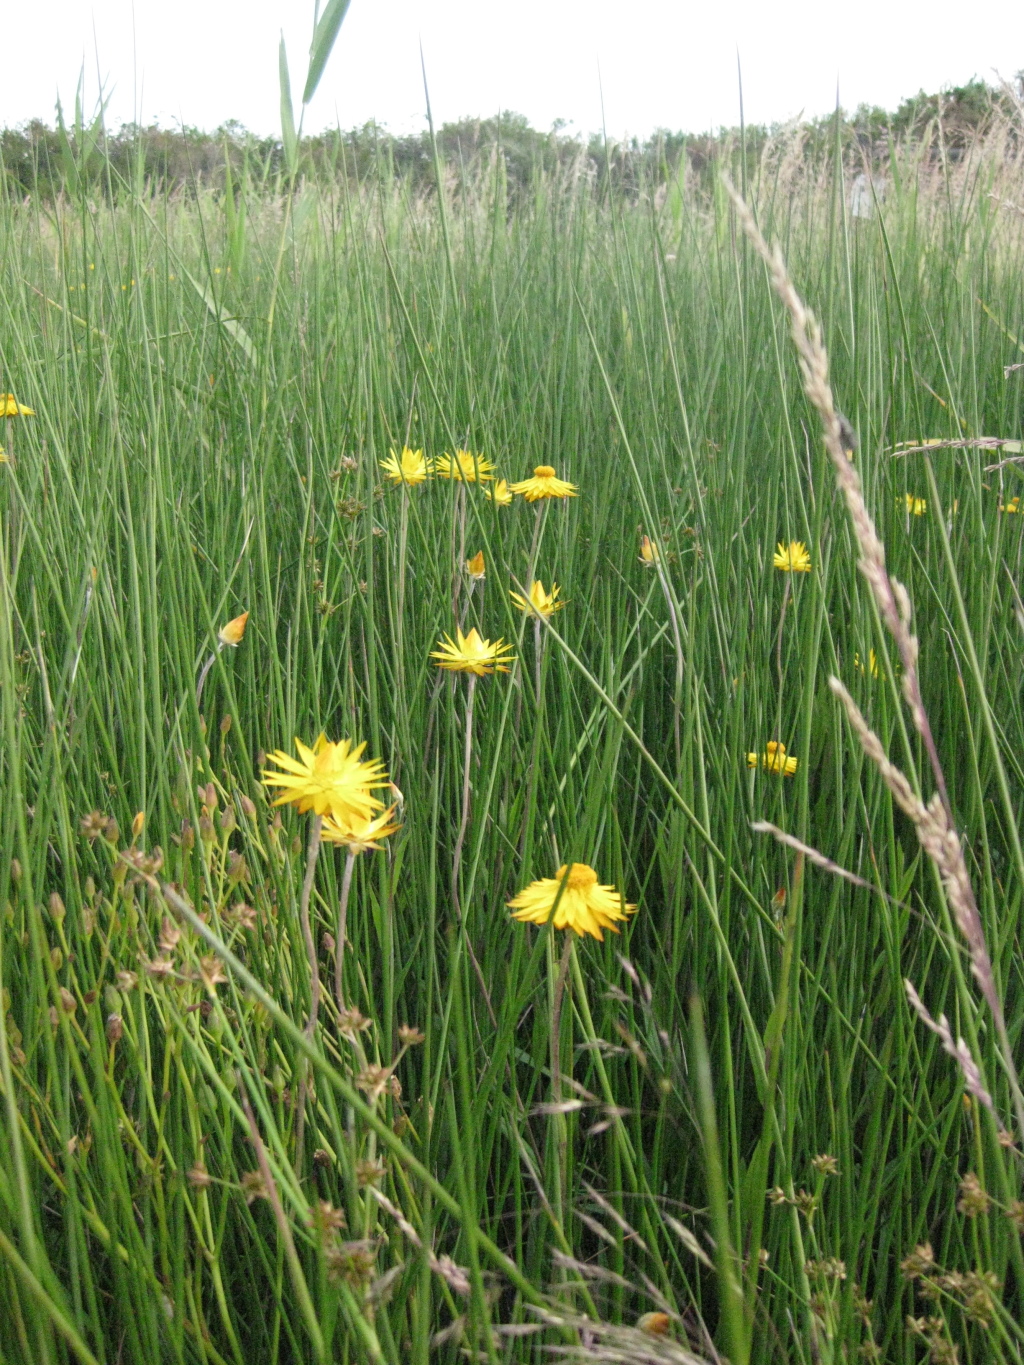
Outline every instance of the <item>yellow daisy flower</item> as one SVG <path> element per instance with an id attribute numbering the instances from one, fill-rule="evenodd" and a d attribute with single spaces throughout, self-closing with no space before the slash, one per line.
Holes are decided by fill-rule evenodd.
<path id="1" fill-rule="evenodd" d="M 998 509 L 1002 512 L 1013 514 L 1019 513 L 1020 496 L 1014 496 L 1005 504 L 1000 504 Z"/>
<path id="2" fill-rule="evenodd" d="M 617 922 L 625 921 L 636 909 L 635 905 L 625 903 L 613 886 L 599 885 L 597 873 L 587 864 L 562 865 L 553 878 L 542 878 L 533 882 L 507 903 L 515 920 L 543 925 L 550 920 L 554 909 L 553 928 L 559 929 L 569 928 L 579 936 L 589 934 L 602 942 L 604 929 L 618 933 Z"/>
<path id="3" fill-rule="evenodd" d="M 485 489 L 485 496 L 499 506 L 506 506 L 511 504 L 513 500 L 513 495 L 509 488 L 507 481 L 499 478 L 493 485 L 493 489 Z"/>
<path id="4" fill-rule="evenodd" d="M 393 449 L 387 459 L 379 461 L 380 466 L 390 481 L 396 485 L 403 483 L 409 486 L 416 485 L 428 480 L 431 474 L 430 463 L 425 459 L 421 449 L 413 450 L 408 447 L 403 447 L 400 457 Z"/>
<path id="5" fill-rule="evenodd" d="M 485 577 L 485 561 L 483 552 L 482 550 L 466 561 L 466 570 L 468 574 L 473 581 L 482 581 Z"/>
<path id="6" fill-rule="evenodd" d="M 15 396 L 10 393 L 0 395 L 0 417 L 6 417 L 36 415 L 32 409 L 16 401 Z"/>
<path id="7" fill-rule="evenodd" d="M 280 751 L 269 754 L 269 759 L 283 771 L 264 771 L 262 778 L 264 786 L 282 788 L 283 792 L 272 805 L 296 804 L 301 813 L 311 810 L 318 816 L 329 815 L 338 823 L 371 819 L 376 811 L 383 809 L 383 802 L 371 794 L 373 789 L 388 785 L 387 774 L 378 760 L 361 761 L 360 756 L 365 748 L 365 742 L 353 747 L 349 739 L 331 743 L 322 732 L 311 749 L 296 738 L 297 760 Z"/>
<path id="8" fill-rule="evenodd" d="M 505 645 L 503 639 L 492 643 L 482 638 L 474 626 L 466 636 L 461 629 L 457 628 L 457 639 L 454 643 L 447 634 L 438 643 L 439 649 L 430 653 L 437 662 L 439 667 L 451 671 L 469 672 L 481 677 L 489 675 L 495 671 L 509 672 L 507 665 L 514 661 L 515 656 L 511 654 L 512 645 Z"/>
<path id="9" fill-rule="evenodd" d="M 903 496 L 907 513 L 916 516 L 921 516 L 925 514 L 927 510 L 927 501 L 908 493 Z"/>
<path id="10" fill-rule="evenodd" d="M 548 618 L 568 604 L 557 600 L 560 592 L 559 586 L 553 582 L 551 593 L 546 592 L 541 581 L 537 580 L 532 583 L 528 599 L 512 590 L 509 594 L 518 608 L 527 613 L 541 617 Z"/>
<path id="11" fill-rule="evenodd" d="M 789 543 L 788 547 L 783 543 L 778 543 L 777 548 L 773 561 L 774 567 L 782 571 L 809 572 L 813 566 L 806 545 L 802 542 L 793 540 Z"/>
<path id="12" fill-rule="evenodd" d="M 320 835 L 325 841 L 344 845 L 350 853 L 357 854 L 368 851 L 379 851 L 382 846 L 379 841 L 397 832 L 401 826 L 390 822 L 397 807 L 395 803 L 375 818 L 361 818 L 339 821 L 327 814 L 324 818 Z"/>
<path id="13" fill-rule="evenodd" d="M 249 612 L 246 611 L 224 625 L 218 633 L 218 639 L 222 646 L 238 647 L 245 633 Z"/>
<path id="14" fill-rule="evenodd" d="M 797 757 L 787 757 L 785 744 L 772 740 L 767 742 L 764 753 L 760 755 L 753 753 L 748 753 L 747 758 L 748 767 L 753 768 L 760 766 L 770 771 L 786 776 L 792 776 L 796 771 L 798 764 Z"/>
<path id="15" fill-rule="evenodd" d="M 453 458 L 447 454 L 438 457 L 434 464 L 434 472 L 441 477 L 469 483 L 491 481 L 494 477 L 493 471 L 495 466 L 483 456 L 459 449 Z"/>
<path id="16" fill-rule="evenodd" d="M 648 568 L 658 563 L 660 559 L 660 553 L 657 544 L 650 539 L 645 533 L 641 539 L 639 560 Z"/>
<path id="17" fill-rule="evenodd" d="M 534 476 L 511 485 L 511 492 L 522 494 L 529 503 L 546 498 L 555 498 L 562 499 L 577 496 L 576 486 L 557 478 L 553 467 L 545 465 L 535 467 Z"/>

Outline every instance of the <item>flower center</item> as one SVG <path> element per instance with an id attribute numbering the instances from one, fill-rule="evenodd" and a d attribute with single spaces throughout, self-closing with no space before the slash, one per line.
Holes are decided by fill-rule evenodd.
<path id="1" fill-rule="evenodd" d="M 535 476 L 538 478 L 555 478 L 555 470 L 552 466 L 542 465 L 535 467 Z"/>
<path id="2" fill-rule="evenodd" d="M 592 868 L 585 864 L 575 863 L 568 868 L 568 876 L 566 882 L 566 890 L 577 891 L 587 891 L 597 883 L 597 874 Z M 567 867 L 563 865 L 556 874 L 556 879 L 559 883 L 566 877 Z"/>

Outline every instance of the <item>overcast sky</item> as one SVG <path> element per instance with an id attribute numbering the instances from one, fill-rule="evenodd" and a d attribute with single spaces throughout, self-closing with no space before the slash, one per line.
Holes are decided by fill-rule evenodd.
<path id="1" fill-rule="evenodd" d="M 829 112 L 838 98 L 850 110 L 863 101 L 893 109 L 904 96 L 999 73 L 1008 79 L 1024 65 L 1024 1 L 988 0 L 948 7 L 918 0 L 861 0 L 857 5 L 825 0 L 629 0 L 503 0 L 353 0 L 329 66 L 304 122 L 308 132 L 339 123 L 344 129 L 375 119 L 398 133 L 422 129 L 425 105 L 420 64 L 421 42 L 436 122 L 512 109 L 543 129 L 563 118 L 574 132 L 598 131 L 604 122 L 610 135 L 647 134 L 657 127 L 699 132 L 738 122 L 737 54 L 741 65 L 745 112 L 748 122 L 770 122 Z M 312 0 L 37 0 L 32 4 L 4 0 L 0 127 L 39 117 L 52 122 L 57 94 L 72 109 L 80 69 L 85 62 L 88 106 L 95 100 L 98 72 L 112 95 L 107 114 L 113 124 L 137 118 L 171 127 L 181 122 L 210 130 L 232 117 L 261 135 L 279 132 L 277 49 L 281 29 L 286 35 L 296 102 L 304 81 L 313 10 Z"/>

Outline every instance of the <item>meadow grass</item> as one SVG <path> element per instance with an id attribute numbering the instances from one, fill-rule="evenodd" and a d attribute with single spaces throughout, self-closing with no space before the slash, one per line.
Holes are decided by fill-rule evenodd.
<path id="1" fill-rule="evenodd" d="M 171 196 L 113 183 L 106 199 L 0 201 L 0 386 L 36 412 L 4 421 L 0 619 L 3 780 L 0 834 L 0 1360 L 25 1362 L 538 1360 L 935 1361 L 1019 1361 L 1024 1353 L 1020 1141 L 998 1039 L 937 875 L 827 687 L 836 674 L 926 799 L 933 779 L 901 694 L 897 654 L 857 569 L 858 550 L 764 265 L 744 241 L 723 187 L 607 201 L 585 179 L 538 177 L 532 201 L 509 208 L 498 158 L 467 191 L 417 199 L 386 174 L 356 189 L 331 182 Z M 859 437 L 855 458 L 889 561 L 913 601 L 922 686 L 1015 1051 L 1021 1034 L 1022 533 L 1014 448 L 892 452 L 898 442 L 1022 437 L 1024 322 L 1024 217 L 1005 203 L 1015 164 L 1003 148 L 954 165 L 914 148 L 893 160 L 886 203 L 872 221 L 848 219 L 842 173 L 771 147 L 746 193 L 824 329 L 835 397 Z M 321 849 L 310 907 L 324 993 L 314 1037 L 300 903 L 312 817 L 272 809 L 260 778 L 269 752 L 321 733 L 366 742 L 402 793 L 401 831 L 353 864 L 340 1017 L 332 989 L 344 854 Z M 602 942 L 514 922 L 505 903 L 531 881 L 588 862 L 639 911 Z M 378 462 L 407 445 L 432 457 L 461 448 L 485 455 L 511 483 L 548 464 L 578 487 L 577 498 L 501 507 L 464 482 L 389 485 Z M 458 624 L 513 644 L 517 663 L 476 683 L 439 671 L 429 654 Z M 993 1103 L 989 1111 L 907 1001 L 905 979 L 969 1046 Z M 863 879 L 852 886 L 749 827 L 767 819 Z M 539 630 L 511 601 L 536 576 L 568 603 Z M 747 762 L 774 739 L 798 762 L 790 777 Z M 805 542 L 810 572 L 776 570 L 776 543 Z M 238 648 L 218 648 L 218 630 L 247 610 Z M 464 562 L 481 550 L 487 577 L 474 584 Z M 468 747 L 470 816 L 460 843 Z"/>

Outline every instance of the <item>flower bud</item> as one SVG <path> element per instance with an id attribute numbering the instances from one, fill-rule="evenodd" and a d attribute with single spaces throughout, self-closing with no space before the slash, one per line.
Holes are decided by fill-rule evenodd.
<path id="1" fill-rule="evenodd" d="M 112 1043 L 118 1042 L 123 1037 L 123 1021 L 121 1016 L 116 1013 L 111 1013 L 107 1018 L 105 1030 L 107 1040 Z"/>

